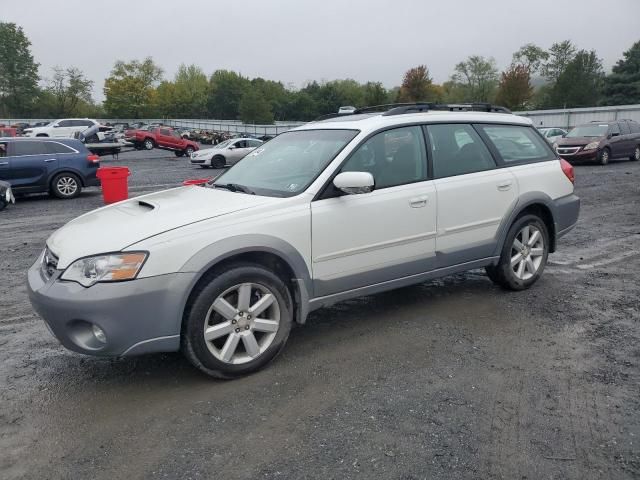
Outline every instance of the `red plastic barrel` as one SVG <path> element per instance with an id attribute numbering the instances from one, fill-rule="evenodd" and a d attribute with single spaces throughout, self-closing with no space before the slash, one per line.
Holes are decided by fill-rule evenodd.
<path id="1" fill-rule="evenodd" d="M 110 204 L 125 200 L 128 198 L 128 177 L 130 174 L 130 170 L 126 167 L 102 167 L 97 169 L 97 176 L 101 181 L 104 204 Z"/>
<path id="2" fill-rule="evenodd" d="M 183 181 L 183 186 L 202 186 L 211 180 L 208 178 L 204 178 L 206 179 L 190 179 Z"/>

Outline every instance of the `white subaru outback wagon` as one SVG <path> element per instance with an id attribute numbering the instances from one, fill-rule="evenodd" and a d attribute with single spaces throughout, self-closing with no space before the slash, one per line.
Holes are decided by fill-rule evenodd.
<path id="1" fill-rule="evenodd" d="M 230 378 L 252 372 L 268 363 L 283 349 L 293 323 L 304 323 L 310 311 L 347 299 L 388 290 L 471 269 L 485 268 L 490 279 L 506 289 L 523 290 L 537 282 L 557 241 L 577 223 L 580 200 L 574 195 L 573 168 L 559 158 L 529 120 L 485 104 L 455 105 L 414 104 L 366 110 L 306 124 L 268 141 L 204 188 L 183 187 L 137 197 L 80 216 L 56 231 L 27 275 L 31 302 L 64 347 L 90 355 L 121 356 L 181 350 L 195 366 L 211 376 Z"/>

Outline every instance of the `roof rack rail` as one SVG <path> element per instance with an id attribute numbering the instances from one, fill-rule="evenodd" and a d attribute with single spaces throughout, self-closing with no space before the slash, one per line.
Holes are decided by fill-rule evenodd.
<path id="1" fill-rule="evenodd" d="M 470 111 L 496 113 L 504 113 L 511 114 L 512 112 L 505 107 L 486 103 L 477 102 L 453 104 L 444 104 L 428 102 L 418 102 L 414 103 L 394 103 L 363 107 L 349 113 L 331 113 L 317 117 L 314 121 L 328 120 L 328 119 L 360 114 L 380 112 L 384 116 L 390 116 L 404 114 L 434 111 Z"/>
<path id="2" fill-rule="evenodd" d="M 505 107 L 484 103 L 477 102 L 475 103 L 445 104 L 431 103 L 419 103 L 400 106 L 393 108 L 384 113 L 383 116 L 389 116 L 410 113 L 414 113 L 426 111 L 471 111 L 497 113 L 513 113 Z"/>

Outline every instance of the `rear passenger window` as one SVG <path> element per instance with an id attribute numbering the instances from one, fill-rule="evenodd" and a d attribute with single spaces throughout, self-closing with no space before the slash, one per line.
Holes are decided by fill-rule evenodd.
<path id="1" fill-rule="evenodd" d="M 622 122 L 619 124 L 620 130 L 622 135 L 626 135 L 631 133 L 628 125 L 627 122 Z"/>
<path id="2" fill-rule="evenodd" d="M 505 125 L 480 125 L 479 128 L 481 128 L 499 153 L 505 163 L 512 163 L 536 161 L 547 160 L 556 158 L 546 141 L 538 136 L 532 127 Z"/>
<path id="3" fill-rule="evenodd" d="M 340 171 L 362 171 L 371 173 L 374 177 L 376 190 L 389 187 L 413 183 L 426 180 L 426 155 L 424 138 L 420 127 L 412 126 L 388 130 L 377 134 L 368 140 L 356 150 Z"/>
<path id="4" fill-rule="evenodd" d="M 427 127 L 433 162 L 434 178 L 441 178 L 477 172 L 495 168 L 495 163 L 489 151 L 473 128 L 467 124 L 445 124 L 441 125 L 431 125 Z"/>
<path id="5" fill-rule="evenodd" d="M 74 150 L 67 146 L 56 142 L 46 142 L 47 153 L 54 154 L 75 153 L 75 150 Z"/>
<path id="6" fill-rule="evenodd" d="M 36 155 L 47 154 L 46 142 L 38 141 L 19 141 L 14 143 L 13 151 L 15 156 L 32 155 Z"/>

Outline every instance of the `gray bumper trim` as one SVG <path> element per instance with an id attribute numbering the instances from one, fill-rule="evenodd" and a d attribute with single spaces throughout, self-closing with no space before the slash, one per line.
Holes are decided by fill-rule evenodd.
<path id="1" fill-rule="evenodd" d="M 28 272 L 28 290 L 31 303 L 50 328 L 58 340 L 68 349 L 85 354 L 104 356 L 118 356 L 163 351 L 178 351 L 184 299 L 195 274 L 177 273 L 125 282 L 97 284 L 87 289 L 74 282 L 59 281 L 56 274 L 49 279 L 43 276 L 40 266 L 37 261 Z M 92 324 L 100 327 L 106 335 L 106 344 L 99 343 L 91 332 Z"/>

